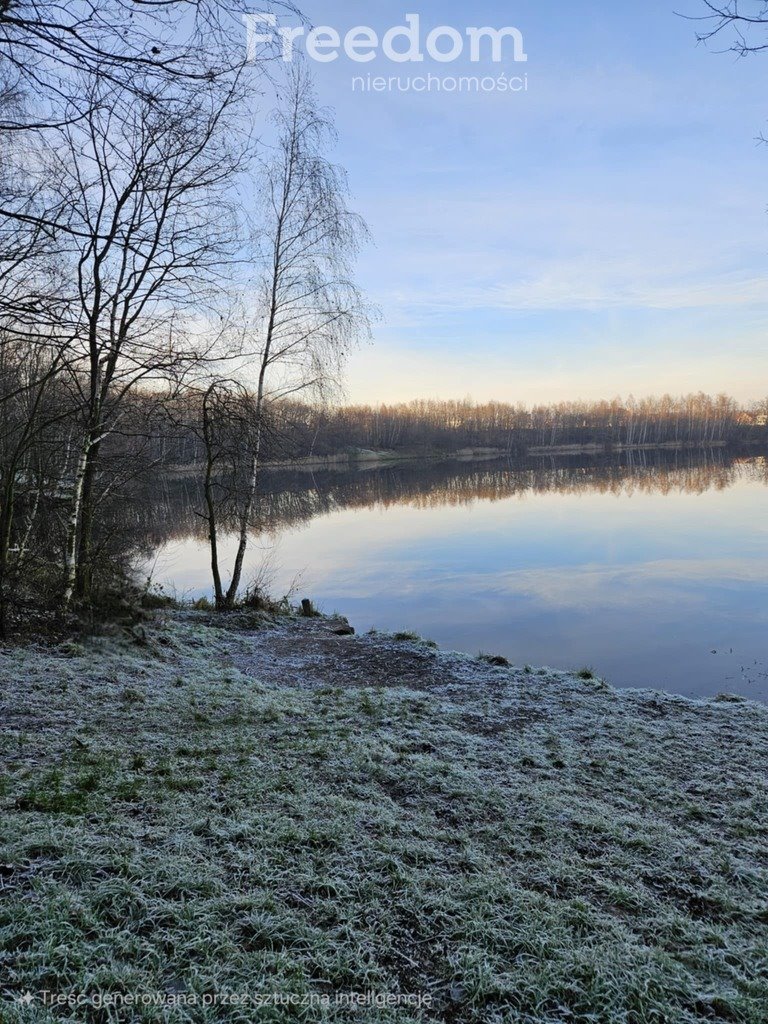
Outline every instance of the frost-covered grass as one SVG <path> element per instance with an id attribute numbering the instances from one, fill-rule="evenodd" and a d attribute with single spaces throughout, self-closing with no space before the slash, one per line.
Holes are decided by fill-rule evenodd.
<path id="1" fill-rule="evenodd" d="M 654 693 L 619 694 L 595 679 L 498 667 L 438 653 L 454 681 L 426 692 L 390 687 L 289 688 L 247 677 L 234 668 L 251 642 L 247 636 L 187 621 L 173 621 L 141 643 L 128 638 L 0 654 L 2 753 L 0 788 L 0 981 L 2 1022 L 73 1021 L 439 1021 L 532 1024 L 684 1024 L 695 1021 L 765 1022 L 768 1017 L 768 772 L 768 710 L 745 702 L 695 702 Z M 22 992 L 330 992 L 370 990 L 430 994 L 431 1010 L 221 1007 L 133 1009 L 122 1014 L 90 1007 L 46 1009 L 13 1001 Z M 338 640 L 349 644 L 403 644 L 378 636 Z"/>

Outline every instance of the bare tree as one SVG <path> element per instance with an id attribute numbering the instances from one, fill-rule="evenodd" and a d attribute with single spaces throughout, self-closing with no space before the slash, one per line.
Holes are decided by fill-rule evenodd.
<path id="1" fill-rule="evenodd" d="M 74 0 L 0 0 L 0 360 L 3 366 L 0 415 L 4 417 L 0 479 L 0 592 L 7 577 L 19 488 L 51 425 L 65 420 L 64 488 L 71 500 L 62 555 L 65 566 L 64 602 L 88 598 L 92 579 L 94 527 L 100 505 L 119 484 L 116 460 L 151 442 L 138 436 L 130 399 L 137 390 L 156 395 L 159 382 L 179 381 L 206 361 L 211 343 L 202 323 L 230 282 L 228 272 L 241 255 L 236 184 L 250 157 L 243 83 L 248 54 L 242 16 L 248 6 L 237 0 Z M 258 56 L 271 56 L 269 43 Z"/>
<path id="2" fill-rule="evenodd" d="M 248 60 L 241 16 L 249 9 L 244 0 L 75 0 L 63 5 L 59 0 L 0 0 L 0 72 L 9 88 L 34 98 L 34 104 L 26 113 L 0 106 L 0 128 L 15 131 L 54 126 L 81 116 L 87 108 L 87 98 L 78 91 L 78 76 L 98 72 L 102 83 L 141 100 L 166 94 L 170 83 L 182 88 L 191 83 L 225 83 Z M 264 3 L 263 10 L 292 9 L 289 3 Z M 270 55 L 270 44 L 263 44 L 260 58 Z"/>
<path id="3" fill-rule="evenodd" d="M 71 410 L 59 381 L 67 362 L 67 348 L 73 337 L 64 287 L 62 243 L 41 219 L 41 177 L 27 138 L 0 132 L 0 205 L 13 206 L 18 217 L 0 219 L 0 631 L 4 634 L 10 597 L 18 597 L 33 528 L 41 503 L 43 480 L 52 427 L 62 422 Z M 12 89 L 0 87 L 0 103 L 19 110 L 22 100 Z"/>
<path id="4" fill-rule="evenodd" d="M 83 438 L 75 471 L 66 555 L 64 602 L 88 596 L 98 466 L 102 445 L 118 425 L 125 396 L 139 384 L 149 385 L 199 363 L 203 354 L 193 338 L 193 317 L 199 317 L 223 284 L 223 271 L 236 254 L 238 245 L 237 213 L 231 190 L 246 157 L 241 145 L 232 143 L 240 98 L 235 88 L 224 94 L 205 87 L 186 91 L 161 104 L 134 99 L 116 113 L 124 97 L 110 88 L 92 84 L 86 117 L 61 129 L 61 144 L 48 150 L 48 174 L 60 223 L 65 224 L 75 284 L 76 329 L 71 351 Z"/>
<path id="5" fill-rule="evenodd" d="M 728 43 L 725 50 L 736 53 L 740 57 L 768 49 L 768 0 L 728 0 L 724 2 L 716 0 L 702 0 L 707 13 L 695 19 L 703 23 L 707 26 L 697 34 L 697 41 L 707 43 L 719 40 L 731 30 L 734 37 Z"/>
<path id="6" fill-rule="evenodd" d="M 103 91 L 119 98 L 111 112 L 111 130 L 115 136 L 133 131 L 133 107 L 172 107 L 204 89 L 223 102 L 241 80 L 248 63 L 248 74 L 264 71 L 276 47 L 267 41 L 255 55 L 248 51 L 242 18 L 247 0 L 74 0 L 64 5 L 57 0 L 0 0 L 0 235 L 10 227 L 23 228 L 37 243 L 44 233 L 49 243 L 67 236 L 73 229 L 57 204 L 42 200 L 39 190 L 19 189 L 21 175 L 8 176 L 7 152 L 22 149 L 30 169 L 38 169 L 41 147 L 59 145 L 54 136 L 62 127 L 82 125 L 89 115 L 94 92 L 82 82 L 96 80 Z M 264 4 L 265 10 L 292 7 L 281 2 Z"/>
<path id="7" fill-rule="evenodd" d="M 365 222 L 348 208 L 348 188 L 345 173 L 329 161 L 326 151 L 335 134 L 329 116 L 317 107 L 309 74 L 299 62 L 291 68 L 284 97 L 272 116 L 277 136 L 269 154 L 261 161 L 257 187 L 261 198 L 260 257 L 264 269 L 257 286 L 257 301 L 262 327 L 254 365 L 257 373 L 251 411 L 252 423 L 248 438 L 248 471 L 238 515 L 238 543 L 230 583 L 224 598 L 224 607 L 233 607 L 239 589 L 253 516 L 267 405 L 300 392 L 321 401 L 339 386 L 341 366 L 353 343 L 370 334 L 370 312 L 351 278 L 352 264 L 367 233 Z"/>
<path id="8" fill-rule="evenodd" d="M 54 491 L 61 481 L 60 468 L 63 462 L 60 449 L 61 427 L 71 414 L 72 407 L 62 375 L 66 357 L 66 344 L 52 338 L 47 346 L 27 343 L 0 331 L 0 635 L 5 636 L 8 607 L 12 596 L 18 597 L 25 581 L 25 572 L 30 553 L 30 541 L 34 534 L 45 493 Z"/>

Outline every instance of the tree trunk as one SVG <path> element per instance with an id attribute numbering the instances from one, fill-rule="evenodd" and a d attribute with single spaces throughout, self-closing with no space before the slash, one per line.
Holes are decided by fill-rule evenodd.
<path id="1" fill-rule="evenodd" d="M 65 583 L 62 598 L 62 604 L 65 610 L 70 606 L 75 590 L 78 574 L 79 530 L 81 515 L 84 483 L 88 464 L 88 457 L 91 441 L 90 432 L 85 438 L 76 469 L 71 510 L 68 524 L 65 554 Z"/>
<path id="2" fill-rule="evenodd" d="M 261 432 L 260 413 L 256 429 L 256 437 L 251 461 L 249 482 L 246 501 L 240 521 L 240 527 L 238 547 L 233 568 L 232 576 L 225 600 L 225 607 L 230 608 L 234 607 L 240 584 L 244 559 L 246 553 L 251 516 L 255 500 L 259 460 Z"/>
<path id="3" fill-rule="evenodd" d="M 94 495 L 98 457 L 101 441 L 95 431 L 90 431 L 81 491 L 79 534 L 75 573 L 75 594 L 79 601 L 86 602 L 90 600 L 93 574 L 92 555 L 94 519 Z"/>
<path id="4" fill-rule="evenodd" d="M 217 610 L 224 607 L 224 598 L 219 565 L 217 527 L 215 503 L 212 490 L 213 460 L 209 451 L 206 466 L 205 484 L 204 486 L 207 514 L 212 574 L 214 583 L 215 603 Z"/>
<path id="5" fill-rule="evenodd" d="M 0 510 L 0 637 L 5 638 L 7 630 L 8 579 L 9 553 L 15 503 L 15 489 L 16 473 L 15 466 L 9 468 L 8 474 L 3 491 L 2 510 Z"/>
<path id="6" fill-rule="evenodd" d="M 215 463 L 214 444 L 211 428 L 211 420 L 208 403 L 214 392 L 214 384 L 206 393 L 203 399 L 202 411 L 203 415 L 203 438 L 206 455 L 206 470 L 204 480 L 204 495 L 206 504 L 212 575 L 214 584 L 215 608 L 220 611 L 224 606 L 224 597 L 220 571 L 218 551 L 218 538 L 216 504 L 213 493 L 213 479 Z"/>

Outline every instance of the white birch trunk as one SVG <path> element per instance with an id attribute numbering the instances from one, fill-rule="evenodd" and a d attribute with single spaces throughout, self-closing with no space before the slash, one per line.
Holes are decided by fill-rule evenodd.
<path id="1" fill-rule="evenodd" d="M 78 530 L 82 506 L 83 489 L 89 454 L 91 447 L 91 438 L 86 436 L 77 464 L 70 516 L 68 523 L 65 556 L 65 585 L 62 602 L 65 609 L 70 605 L 74 592 L 77 576 Z"/>

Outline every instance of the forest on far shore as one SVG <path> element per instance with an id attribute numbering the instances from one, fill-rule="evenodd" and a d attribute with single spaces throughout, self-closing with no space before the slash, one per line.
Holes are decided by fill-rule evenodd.
<path id="1" fill-rule="evenodd" d="M 340 455 L 353 450 L 390 451 L 413 454 L 448 454 L 465 449 L 495 448 L 518 456 L 539 447 L 594 446 L 609 449 L 638 446 L 750 444 L 768 444 L 768 400 L 745 406 L 723 394 L 714 397 L 700 393 L 686 396 L 588 402 L 578 401 L 532 406 L 496 401 L 481 403 L 470 400 L 419 400 L 398 404 L 336 406 L 330 408 L 295 402 L 283 402 L 271 406 L 265 446 L 265 462 Z M 157 431 L 149 455 L 157 463 L 176 468 L 200 464 L 204 454 L 193 429 L 184 426 L 195 422 L 194 412 L 180 406 L 175 412 L 174 426 Z"/>

